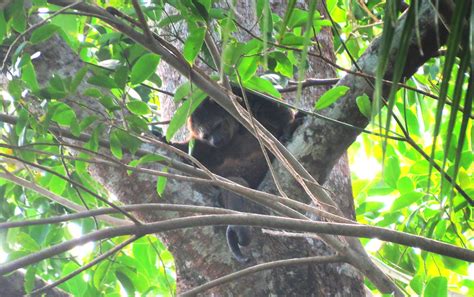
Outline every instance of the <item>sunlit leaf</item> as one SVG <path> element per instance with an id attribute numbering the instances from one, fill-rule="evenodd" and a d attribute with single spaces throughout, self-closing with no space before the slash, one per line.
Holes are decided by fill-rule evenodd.
<path id="1" fill-rule="evenodd" d="M 328 107 L 335 102 L 344 95 L 346 94 L 349 89 L 349 87 L 345 86 L 337 86 L 325 92 L 316 103 L 315 105 L 315 109 L 317 110 L 321 110 Z"/>
<path id="2" fill-rule="evenodd" d="M 137 62 L 133 65 L 130 76 L 130 82 L 133 84 L 138 84 L 144 81 L 148 78 L 154 73 L 157 66 L 160 60 L 160 57 L 154 54 L 145 54 L 137 60 Z"/>

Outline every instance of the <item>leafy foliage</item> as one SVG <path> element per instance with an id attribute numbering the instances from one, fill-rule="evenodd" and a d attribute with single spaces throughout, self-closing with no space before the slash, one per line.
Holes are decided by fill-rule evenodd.
<path id="1" fill-rule="evenodd" d="M 76 211 L 65 203 L 52 203 L 50 199 L 54 194 L 83 207 L 93 209 L 108 205 L 97 197 L 113 197 L 88 172 L 88 167 L 103 146 L 110 150 L 110 159 L 121 160 L 129 154 L 130 173 L 140 165 L 164 160 L 161 156 L 137 154 L 142 143 L 141 133 L 149 134 L 152 121 L 159 120 L 161 78 L 155 73 L 161 58 L 126 36 L 113 30 L 97 18 L 72 14 L 58 14 L 16 42 L 17 34 L 28 33 L 27 17 L 37 13 L 45 19 L 59 8 L 41 0 L 37 0 L 25 11 L 22 1 L 13 1 L 0 14 L 0 43 L 13 46 L 7 61 L 13 74 L 4 93 L 0 113 L 16 115 L 15 124 L 0 123 L 2 139 L 0 144 L 1 170 L 5 175 L 0 181 L 0 221 L 19 221 L 67 214 Z M 376 99 L 372 105 L 368 94 L 355 99 L 362 114 L 372 119 L 371 131 L 382 131 L 382 137 L 363 133 L 350 149 L 357 217 L 360 222 L 424 236 L 471 249 L 473 210 L 466 197 L 474 197 L 473 168 L 474 131 L 472 123 L 473 76 L 472 45 L 460 35 L 465 10 L 459 5 L 450 31 L 459 33 L 449 37 L 446 54 L 432 59 L 406 83 L 411 89 L 392 90 L 386 108 L 379 110 L 383 103 L 379 97 L 385 65 L 380 61 L 376 83 Z M 282 17 L 272 12 L 267 1 L 256 1 L 260 34 L 243 43 L 232 35 L 240 28 L 231 10 L 214 6 L 212 1 L 180 1 L 168 1 L 175 10 L 175 14 L 164 13 L 163 1 L 149 1 L 143 9 L 148 21 L 158 30 L 186 25 L 189 29 L 188 36 L 172 36 L 183 44 L 183 54 L 190 67 L 198 63 L 204 63 L 248 88 L 280 98 L 281 94 L 270 81 L 257 75 L 261 70 L 280 78 L 281 87 L 297 73 L 302 81 L 307 66 L 306 58 L 315 37 L 322 29 L 332 25 L 336 33 L 334 42 L 338 65 L 349 69 L 352 58 L 358 58 L 377 35 L 383 34 L 385 44 L 378 60 L 385 62 L 393 32 L 392 23 L 398 18 L 400 9 L 377 1 L 325 1 L 334 24 L 312 8 L 307 11 L 295 7 L 295 1 L 289 1 L 288 8 Z M 59 286 L 74 296 L 115 296 L 119 294 L 153 296 L 175 294 L 175 273 L 172 255 L 154 237 L 143 237 L 113 256 L 113 260 L 102 262 Z M 473 296 L 472 264 L 376 240 L 365 240 L 366 248 L 402 277 L 396 279 L 406 293 L 428 296 L 447 296 L 449 290 Z M 87 218 L 61 224 L 50 224 L 0 230 L 0 261 L 10 261 L 102 227 L 104 223 Z M 124 240 L 118 238 L 81 247 L 59 258 L 52 258 L 31 266 L 26 270 L 25 287 L 28 292 L 32 290 L 35 275 L 51 282 L 74 271 Z M 64 39 L 86 65 L 74 74 L 56 74 L 43 81 L 35 67 L 36 54 L 26 50 L 57 35 Z M 168 140 L 184 125 L 187 117 L 207 95 L 188 82 L 175 91 L 174 98 L 180 105 L 166 132 Z M 209 28 L 224 41 L 219 70 L 211 58 L 205 42 L 206 32 Z M 74 150 L 51 132 L 59 127 L 75 137 L 87 135 L 87 139 L 77 155 L 70 153 Z M 315 109 L 324 111 L 349 91 L 344 86 L 330 89 L 315 104 Z M 405 63 L 406 47 L 399 51 L 397 67 L 393 72 L 393 80 L 398 83 Z M 118 1 L 112 1 L 116 8 L 137 20 L 133 7 Z M 73 99 L 78 96 L 88 96 L 97 106 L 82 106 Z M 167 179 L 159 176 L 156 183 L 157 196 L 164 192 Z M 406 26 L 407 34 L 416 20 L 416 14 L 411 12 Z M 32 183 L 48 191 L 49 195 L 40 194 L 31 188 Z M 23 181 L 7 179 L 10 172 Z M 108 131 L 108 140 L 100 139 L 104 130 Z M 420 89 L 432 95 L 427 96 L 412 89 Z M 88 111 L 88 117 L 77 111 Z M 86 81 L 89 88 L 80 88 Z"/>

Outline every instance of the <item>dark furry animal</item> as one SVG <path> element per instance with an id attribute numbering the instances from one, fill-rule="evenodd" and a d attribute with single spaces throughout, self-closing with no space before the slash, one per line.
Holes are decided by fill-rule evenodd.
<path id="1" fill-rule="evenodd" d="M 190 133 L 190 139 L 182 143 L 172 143 L 172 145 L 186 152 L 188 151 L 190 140 L 195 142 L 191 154 L 212 172 L 235 181 L 243 185 L 256 188 L 264 177 L 268 170 L 268 166 L 266 162 L 257 139 L 220 106 L 211 99 L 206 99 L 193 113 L 189 118 L 187 126 Z M 292 111 L 273 102 L 268 101 L 249 91 L 245 93 L 253 116 L 268 130 L 276 137 L 280 138 L 294 130 L 294 115 Z M 245 246 L 250 243 L 251 235 L 248 227 L 229 225 L 226 233 L 228 245 L 234 256 L 239 262 L 246 263 L 249 259 L 242 254 L 239 246 Z M 224 208 L 245 212 L 251 212 L 254 207 L 251 202 L 229 191 L 221 191 L 220 200 Z M 240 87 L 233 86 L 233 92 L 237 95 L 242 96 Z"/>

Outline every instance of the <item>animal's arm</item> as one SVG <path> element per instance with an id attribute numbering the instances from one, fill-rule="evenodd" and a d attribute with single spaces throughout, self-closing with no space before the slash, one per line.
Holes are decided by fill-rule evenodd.
<path id="1" fill-rule="evenodd" d="M 248 257 L 242 254 L 239 246 L 246 246 L 250 244 L 251 240 L 251 232 L 248 226 L 236 225 L 229 225 L 226 231 L 226 235 L 228 246 L 236 260 L 242 263 L 245 263 L 249 261 Z M 251 203 L 242 197 L 232 192 L 223 190 L 221 193 L 221 198 L 224 208 L 244 212 L 251 212 Z M 239 177 L 229 177 L 227 178 L 245 186 L 248 186 L 247 182 L 243 179 Z"/>

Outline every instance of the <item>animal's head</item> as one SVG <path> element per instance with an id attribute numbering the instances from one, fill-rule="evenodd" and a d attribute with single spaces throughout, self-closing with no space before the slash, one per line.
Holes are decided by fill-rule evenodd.
<path id="1" fill-rule="evenodd" d="M 239 128 L 238 122 L 228 113 L 212 100 L 206 99 L 201 104 L 193 113 L 188 120 L 188 129 L 190 130 L 192 138 L 199 140 L 217 148 L 222 148 L 230 142 Z"/>

